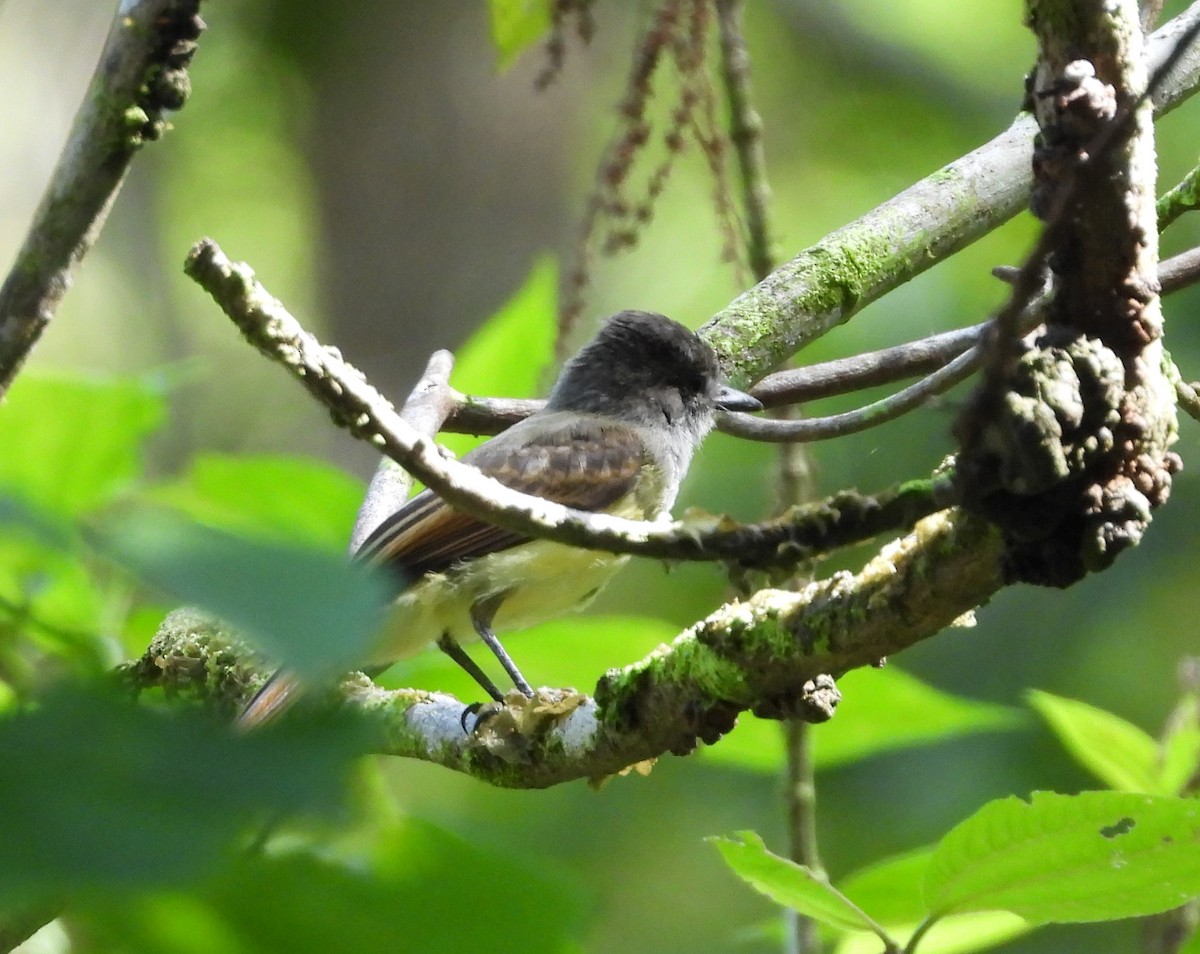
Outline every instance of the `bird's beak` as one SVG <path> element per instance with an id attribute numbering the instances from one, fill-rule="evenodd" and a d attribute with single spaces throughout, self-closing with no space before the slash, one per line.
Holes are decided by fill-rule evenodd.
<path id="1" fill-rule="evenodd" d="M 763 410 L 763 405 L 760 401 L 749 394 L 726 385 L 722 385 L 719 389 L 714 401 L 716 407 L 722 410 L 749 412 Z"/>

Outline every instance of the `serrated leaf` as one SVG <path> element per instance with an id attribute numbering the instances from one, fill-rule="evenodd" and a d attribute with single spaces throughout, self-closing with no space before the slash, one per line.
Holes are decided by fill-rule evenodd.
<path id="1" fill-rule="evenodd" d="M 546 32 L 550 24 L 550 0 L 488 0 L 493 42 L 499 54 L 499 64 L 502 69 L 507 68 L 531 44 Z"/>
<path id="2" fill-rule="evenodd" d="M 191 523 L 169 513 L 140 512 L 105 521 L 90 534 L 97 548 L 143 582 L 182 603 L 205 608 L 248 636 L 264 651 L 304 676 L 319 680 L 362 664 L 374 636 L 378 634 L 394 585 L 379 572 L 350 562 L 340 554 L 272 541 L 255 540 Z"/>
<path id="3" fill-rule="evenodd" d="M 1152 738 L 1138 727 L 1111 713 L 1079 701 L 1065 698 L 1037 690 L 1028 692 L 1029 703 L 1046 721 L 1064 747 L 1080 764 L 1113 789 L 1119 791 L 1158 794 L 1158 746 Z"/>
<path id="4" fill-rule="evenodd" d="M 815 766 L 824 770 L 885 752 L 941 741 L 976 732 L 1001 731 L 1019 727 L 1024 719 L 1016 710 L 943 692 L 890 665 L 883 670 L 861 669 L 848 672 L 837 681 L 844 698 L 834 718 L 813 731 Z M 741 715 L 735 731 L 704 751 L 704 760 L 756 771 L 778 772 L 784 752 L 778 723 Z"/>
<path id="5" fill-rule="evenodd" d="M 96 887 L 121 888 L 161 886 L 197 876 L 216 861 L 245 824 L 258 818 L 293 812 L 330 813 L 339 805 L 349 761 L 367 748 L 367 735 L 343 718 L 316 725 L 282 725 L 267 732 L 239 735 L 195 712 L 164 714 L 78 689 L 45 699 L 37 710 L 0 720 L 0 904 L 15 903 Z"/>
<path id="6" fill-rule="evenodd" d="M 935 849 L 929 846 L 879 861 L 840 880 L 837 887 L 860 908 L 866 911 L 894 937 L 905 938 L 912 934 L 928 913 L 921 887 Z M 964 954 L 985 949 L 1028 932 L 1032 928 L 1020 918 L 1008 912 L 980 912 L 950 916 L 942 919 L 922 937 L 919 947 L 920 954 Z M 872 934 L 858 933 L 841 939 L 834 954 L 878 954 L 878 938 Z"/>
<path id="7" fill-rule="evenodd" d="M 735 833 L 735 838 L 715 837 L 708 839 L 715 845 L 730 868 L 753 888 L 777 903 L 839 931 L 873 930 L 870 920 L 844 896 L 831 886 L 827 880 L 801 865 L 771 853 L 757 834 L 749 830 Z"/>
<path id="8" fill-rule="evenodd" d="M 1200 801 L 1113 792 L 1087 792 L 1072 796 L 1036 791 L 1029 803 L 1014 797 L 993 801 L 949 832 L 937 846 L 925 882 L 925 898 L 930 910 L 941 914 L 1007 909 L 1033 924 L 1111 920 L 1157 913 L 1182 904 L 1200 892 Z"/>
<path id="9" fill-rule="evenodd" d="M 164 417 L 164 400 L 155 387 L 136 380 L 122 379 L 107 380 L 41 376 L 24 373 L 17 379 L 0 410 L 0 490 L 12 492 L 57 516 L 76 516 L 109 501 L 140 473 L 142 444 Z"/>

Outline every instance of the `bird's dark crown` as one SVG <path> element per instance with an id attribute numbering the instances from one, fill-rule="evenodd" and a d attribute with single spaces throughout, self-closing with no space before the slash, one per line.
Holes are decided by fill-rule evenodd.
<path id="1" fill-rule="evenodd" d="M 624 311 L 609 319 L 591 342 L 566 364 L 550 397 L 550 409 L 588 410 L 603 413 L 621 413 L 631 406 L 669 394 L 677 395 L 684 408 L 710 413 L 714 391 L 720 379 L 720 372 L 713 350 L 688 328 L 660 314 L 640 311 Z"/>

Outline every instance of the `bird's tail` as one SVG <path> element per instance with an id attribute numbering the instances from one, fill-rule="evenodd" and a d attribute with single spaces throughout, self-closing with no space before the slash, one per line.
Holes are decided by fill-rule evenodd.
<path id="1" fill-rule="evenodd" d="M 241 730 L 251 729 L 275 718 L 293 704 L 300 696 L 302 687 L 296 676 L 283 670 L 277 670 L 247 704 L 238 718 L 236 725 Z"/>

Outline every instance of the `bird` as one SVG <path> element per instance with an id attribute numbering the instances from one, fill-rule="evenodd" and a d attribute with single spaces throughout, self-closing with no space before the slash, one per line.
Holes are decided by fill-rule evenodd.
<path id="1" fill-rule="evenodd" d="M 469 452 L 462 460 L 510 488 L 580 510 L 650 521 L 668 516 L 693 455 L 715 423 L 716 411 L 761 411 L 760 401 L 726 384 L 713 349 L 688 327 L 657 313 L 631 310 L 614 315 L 562 370 L 542 408 Z M 392 571 L 397 589 L 380 636 L 362 670 L 372 675 L 434 643 L 464 669 L 494 701 L 504 695 L 461 645 L 477 637 L 491 650 L 521 694 L 532 697 L 534 691 L 496 636 L 496 631 L 519 630 L 586 606 L 628 560 L 628 556 L 532 538 L 455 510 L 429 489 L 413 496 L 366 537 L 352 559 Z M 303 688 L 296 676 L 281 670 L 245 705 L 238 722 L 244 729 L 270 720 L 293 703 Z"/>

